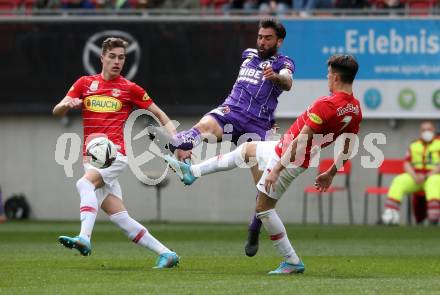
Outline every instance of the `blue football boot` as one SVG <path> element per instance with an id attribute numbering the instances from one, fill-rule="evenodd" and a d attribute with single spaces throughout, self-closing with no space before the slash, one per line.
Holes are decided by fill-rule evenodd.
<path id="1" fill-rule="evenodd" d="M 78 236 L 74 237 L 62 236 L 58 236 L 58 240 L 61 244 L 70 249 L 77 249 L 80 253 L 80 254 L 84 256 L 88 256 L 91 255 L 91 243 L 88 241 Z"/>
<path id="2" fill-rule="evenodd" d="M 180 261 L 180 257 L 174 252 L 169 252 L 171 253 L 164 253 L 159 256 L 156 262 L 156 266 L 152 268 L 158 269 L 171 268 L 178 266 L 178 265 Z"/>
<path id="3" fill-rule="evenodd" d="M 193 174 L 190 168 L 191 165 L 183 162 L 179 161 L 173 157 L 168 155 L 167 154 L 164 158 L 165 160 L 176 173 L 180 178 L 182 182 L 186 185 L 190 185 L 198 178 L 193 175 Z"/>
<path id="4" fill-rule="evenodd" d="M 300 274 L 304 273 L 305 269 L 304 263 L 301 261 L 297 264 L 293 264 L 283 261 L 279 266 L 278 268 L 268 273 L 269 275 L 278 274 Z"/>

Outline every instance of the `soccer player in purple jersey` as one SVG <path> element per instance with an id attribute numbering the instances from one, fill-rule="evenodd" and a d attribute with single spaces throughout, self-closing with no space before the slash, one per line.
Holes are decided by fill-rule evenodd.
<path id="1" fill-rule="evenodd" d="M 288 57 L 278 53 L 286 35 L 286 30 L 280 22 L 274 19 L 265 19 L 260 21 L 257 39 L 257 49 L 245 49 L 242 54 L 242 62 L 237 79 L 230 93 L 222 105 L 209 112 L 195 125 L 191 129 L 178 133 L 173 139 L 171 145 L 172 149 L 190 151 L 205 138 L 215 136 L 218 141 L 222 140 L 225 125 L 232 126 L 232 143 L 242 143 L 250 139 L 255 140 L 256 134 L 263 142 L 274 124 L 274 112 L 278 103 L 278 98 L 283 91 L 290 91 L 293 81 L 292 75 L 295 69 L 294 61 Z M 261 225 L 261 221 L 254 216 L 249 227 L 248 241 L 245 247 L 246 256 L 254 256 L 258 250 L 258 241 Z M 251 170 L 255 184 L 261 177 L 262 173 L 256 166 Z M 177 154 L 181 158 L 189 155 L 181 152 Z"/>

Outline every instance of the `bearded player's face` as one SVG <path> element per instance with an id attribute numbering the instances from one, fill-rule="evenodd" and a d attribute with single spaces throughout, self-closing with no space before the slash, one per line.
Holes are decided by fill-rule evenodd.
<path id="1" fill-rule="evenodd" d="M 103 69 L 104 74 L 107 74 L 109 78 L 110 77 L 112 78 L 118 76 L 121 72 L 123 68 L 125 61 L 125 49 L 121 47 L 117 47 L 110 50 L 105 53 L 105 55 L 101 56 L 101 58 Z"/>
<path id="2" fill-rule="evenodd" d="M 277 38 L 275 30 L 271 28 L 260 28 L 258 33 L 257 40 L 257 46 L 258 54 L 262 59 L 266 59 L 276 54 L 278 50 L 278 49 L 281 45 L 282 41 L 282 39 Z"/>

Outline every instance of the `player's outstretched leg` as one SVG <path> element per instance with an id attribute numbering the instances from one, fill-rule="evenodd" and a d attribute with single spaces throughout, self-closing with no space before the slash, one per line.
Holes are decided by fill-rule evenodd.
<path id="1" fill-rule="evenodd" d="M 129 216 L 128 211 L 122 211 L 117 213 L 116 213 L 109 216 L 110 220 L 123 230 L 126 235 L 135 243 L 156 253 L 159 255 L 154 268 L 171 268 L 177 266 L 181 260 L 177 254 L 166 247 L 159 241 L 149 233 L 145 227 Z"/>
<path id="2" fill-rule="evenodd" d="M 171 152 L 175 152 L 173 151 L 177 149 L 186 150 L 191 150 L 196 146 L 202 141 L 202 138 L 201 133 L 197 128 L 193 127 L 193 128 L 178 133 L 174 136 L 173 137 L 170 144 Z"/>
<path id="3" fill-rule="evenodd" d="M 186 185 L 190 185 L 197 179 L 191 170 L 191 165 L 183 162 L 179 161 L 173 157 L 168 155 L 165 155 L 164 159 L 176 173 L 180 178 L 182 182 Z"/>
<path id="4" fill-rule="evenodd" d="M 245 157 L 254 157 L 254 155 L 245 155 L 247 145 L 254 144 L 252 143 L 244 143 L 231 152 L 213 157 L 209 159 L 198 164 L 191 165 L 178 161 L 172 157 L 168 156 L 165 156 L 165 160 L 169 163 L 171 167 L 179 176 L 184 183 L 188 185 L 192 184 L 196 179 L 204 175 L 218 172 L 223 171 L 231 170 L 245 163 Z"/>
<path id="5" fill-rule="evenodd" d="M 274 209 L 268 210 L 257 213 L 257 217 L 262 221 L 263 225 L 269 234 L 274 246 L 284 258 L 284 261 L 280 264 L 278 268 L 268 273 L 269 274 L 292 274 L 303 273 L 305 269 L 304 265 L 296 253 L 289 240 L 284 226 L 281 220 Z"/>

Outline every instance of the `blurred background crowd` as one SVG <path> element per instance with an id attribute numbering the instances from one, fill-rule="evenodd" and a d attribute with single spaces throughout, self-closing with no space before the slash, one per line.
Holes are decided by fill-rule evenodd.
<path id="1" fill-rule="evenodd" d="M 224 13 L 268 14 L 285 15 L 297 15 L 305 18 L 313 13 L 319 13 L 320 10 L 324 12 L 336 9 L 352 9 L 367 13 L 372 10 L 391 11 L 402 11 L 406 14 L 417 13 L 429 14 L 438 7 L 438 0 L 0 0 L 0 10 L 20 10 L 49 9 L 161 9 L 168 10 L 172 9 L 191 10 L 199 10 L 207 12 Z"/>

